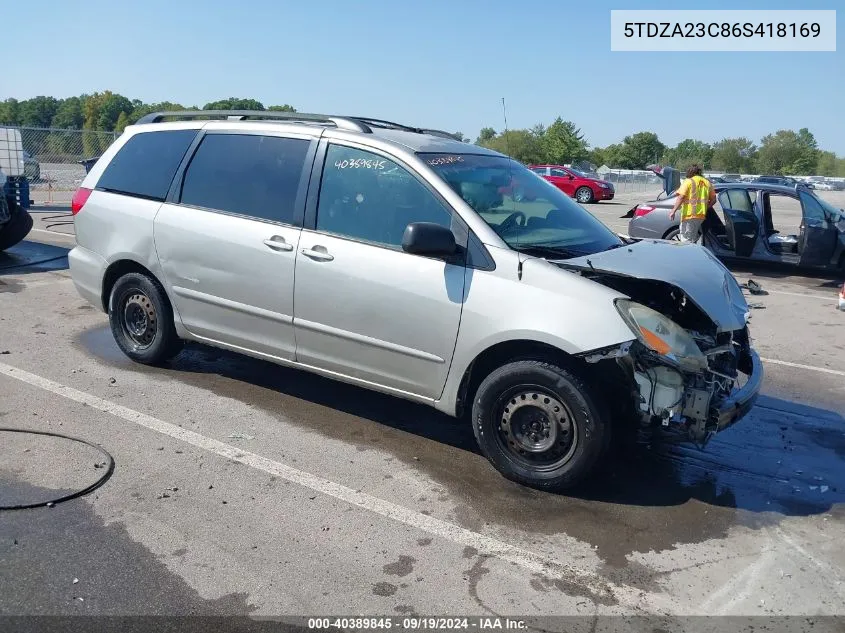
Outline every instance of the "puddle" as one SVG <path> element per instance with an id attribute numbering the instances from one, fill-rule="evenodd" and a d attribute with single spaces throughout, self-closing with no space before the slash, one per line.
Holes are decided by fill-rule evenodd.
<path id="1" fill-rule="evenodd" d="M 712 441 L 704 453 L 689 447 L 665 445 L 633 447 L 580 489 L 564 496 L 541 492 L 504 480 L 478 452 L 470 426 L 426 407 L 262 361 L 191 343 L 167 368 L 149 368 L 132 363 L 120 352 L 106 327 L 85 331 L 77 341 L 85 350 L 107 363 L 164 376 L 276 413 L 282 410 L 292 423 L 366 450 L 377 449 L 426 473 L 438 483 L 430 496 L 454 504 L 452 520 L 477 531 L 488 522 L 544 535 L 565 534 L 592 545 L 608 566 L 626 567 L 628 553 L 672 549 L 677 545 L 721 538 L 734 526 L 756 528 L 777 521 L 781 516 L 822 513 L 844 500 L 845 474 L 842 464 L 845 436 L 835 436 L 836 415 L 826 411 L 828 430 L 820 434 L 813 431 L 819 416 L 810 408 L 769 397 L 768 409 L 756 408 L 747 418 Z"/>
<path id="2" fill-rule="evenodd" d="M 11 274 L 16 275 L 39 272 L 46 272 L 58 270 L 63 270 L 68 268 L 67 254 L 69 250 L 68 248 L 33 242 L 23 241 L 15 246 L 0 253 L 0 275 Z"/>

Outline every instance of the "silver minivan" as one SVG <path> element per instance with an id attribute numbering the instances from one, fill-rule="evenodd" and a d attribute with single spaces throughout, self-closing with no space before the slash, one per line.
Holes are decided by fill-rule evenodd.
<path id="1" fill-rule="evenodd" d="M 432 406 L 450 415 L 468 417 L 482 452 L 508 478 L 543 489 L 567 489 L 595 470 L 610 445 L 611 435 L 654 425 L 700 445 L 748 413 L 762 385 L 762 366 L 750 343 L 747 305 L 737 281 L 721 263 L 697 245 L 620 238 L 562 192 L 513 159 L 442 133 L 373 119 L 292 113 L 206 112 L 153 113 L 128 128 L 92 168 L 72 201 L 77 244 L 69 255 L 71 274 L 80 294 L 108 314 L 115 340 L 126 355 L 140 363 L 161 364 L 178 354 L 184 341 L 196 341 L 298 368 Z"/>

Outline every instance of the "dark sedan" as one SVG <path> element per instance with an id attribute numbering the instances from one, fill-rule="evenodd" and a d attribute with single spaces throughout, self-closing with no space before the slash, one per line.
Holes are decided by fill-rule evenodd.
<path id="1" fill-rule="evenodd" d="M 804 186 L 791 187 L 761 182 L 730 182 L 713 184 L 718 202 L 709 210 L 703 228 L 702 245 L 724 260 L 750 260 L 776 263 L 806 268 L 835 270 L 845 275 L 845 211 L 837 209 Z M 674 194 L 664 198 L 640 204 L 633 208 L 623 217 L 630 218 L 628 234 L 634 238 L 678 239 L 679 214 L 672 220 L 668 217 L 675 200 Z M 800 221 L 794 234 L 783 234 L 775 230 L 772 215 L 772 200 L 784 200 L 800 210 Z"/>

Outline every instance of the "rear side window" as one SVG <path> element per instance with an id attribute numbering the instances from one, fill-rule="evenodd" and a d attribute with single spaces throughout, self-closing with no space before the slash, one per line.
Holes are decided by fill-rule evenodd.
<path id="1" fill-rule="evenodd" d="M 155 200 L 164 200 L 176 171 L 188 148 L 198 133 L 198 130 L 168 130 L 134 134 L 117 153 L 102 174 L 96 188 Z"/>
<path id="2" fill-rule="evenodd" d="M 310 140 L 257 135 L 229 134 L 209 134 L 201 142 L 185 173 L 180 203 L 288 224 L 293 223 L 298 186 L 310 144 Z"/>

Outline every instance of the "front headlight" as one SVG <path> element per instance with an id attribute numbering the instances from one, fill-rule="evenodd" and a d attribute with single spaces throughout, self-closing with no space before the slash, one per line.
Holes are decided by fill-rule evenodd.
<path id="1" fill-rule="evenodd" d="M 689 334 L 682 328 L 670 319 L 658 312 L 644 305 L 625 299 L 620 299 L 615 302 L 617 310 L 641 343 L 653 351 L 678 363 L 684 369 L 691 371 L 699 371 L 707 367 L 707 359 Z"/>
<path id="2" fill-rule="evenodd" d="M 607 183 L 598 183 L 600 188 L 610 189 L 611 187 L 612 186 Z"/>

